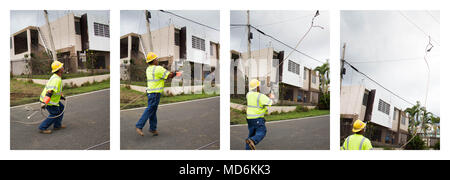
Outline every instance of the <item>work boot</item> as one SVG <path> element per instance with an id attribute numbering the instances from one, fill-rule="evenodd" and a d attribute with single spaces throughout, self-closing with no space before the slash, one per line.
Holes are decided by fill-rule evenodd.
<path id="1" fill-rule="evenodd" d="M 154 136 L 158 136 L 159 134 L 157 130 L 152 131 L 151 129 L 150 131 L 153 135 Z"/>
<path id="2" fill-rule="evenodd" d="M 144 132 L 143 134 L 142 129 L 136 128 L 137 133 L 141 136 L 144 136 Z"/>
<path id="3" fill-rule="evenodd" d="M 50 130 L 40 130 L 40 133 L 45 134 L 50 134 L 53 132 Z"/>
<path id="4" fill-rule="evenodd" d="M 251 139 L 246 139 L 246 144 L 248 144 L 251 150 L 256 150 L 256 148 L 253 140 Z"/>
<path id="5" fill-rule="evenodd" d="M 54 128 L 54 130 L 59 130 L 64 129 L 68 126 L 62 125 L 60 125 L 62 126 L 58 128 Z"/>

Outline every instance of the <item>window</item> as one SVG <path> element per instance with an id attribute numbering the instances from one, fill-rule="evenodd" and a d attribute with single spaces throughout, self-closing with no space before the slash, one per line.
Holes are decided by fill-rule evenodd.
<path id="1" fill-rule="evenodd" d="M 175 37 L 174 39 L 175 43 L 175 46 L 180 46 L 180 31 L 176 29 L 175 32 L 174 38 Z"/>
<path id="2" fill-rule="evenodd" d="M 314 71 L 313 72 L 311 75 L 312 77 L 311 76 L 312 80 L 312 83 L 315 84 L 316 84 L 316 75 Z"/>
<path id="3" fill-rule="evenodd" d="M 80 21 L 78 20 L 79 21 L 75 21 L 75 32 L 77 35 L 81 35 L 81 30 Z"/>
<path id="4" fill-rule="evenodd" d="M 364 93 L 363 100 L 363 104 L 361 104 L 367 107 L 368 101 L 368 93 Z"/>
<path id="5" fill-rule="evenodd" d="M 380 99 L 379 101 L 378 110 L 388 115 L 390 114 L 390 104 L 389 104 L 384 101 Z"/>
<path id="6" fill-rule="evenodd" d="M 402 125 L 406 125 L 406 117 L 407 116 L 403 115 L 401 117 L 401 123 Z"/>
<path id="7" fill-rule="evenodd" d="M 307 71 L 308 70 L 304 69 L 304 73 L 302 74 L 304 74 L 304 78 L 302 79 L 306 80 L 307 75 Z"/>
<path id="8" fill-rule="evenodd" d="M 292 72 L 299 75 L 300 73 L 300 68 L 299 64 L 296 63 L 290 60 L 288 62 L 288 71 Z"/>
<path id="9" fill-rule="evenodd" d="M 97 36 L 108 37 L 109 39 L 110 35 L 109 30 L 109 25 L 107 25 L 96 23 L 94 21 L 94 34 Z"/>
<path id="10" fill-rule="evenodd" d="M 197 37 L 196 36 L 192 36 L 192 48 L 197 49 L 204 51 L 205 51 L 205 40 Z"/>
<path id="11" fill-rule="evenodd" d="M 212 43 L 210 43 L 210 56 L 213 56 L 214 54 L 214 44 Z"/>

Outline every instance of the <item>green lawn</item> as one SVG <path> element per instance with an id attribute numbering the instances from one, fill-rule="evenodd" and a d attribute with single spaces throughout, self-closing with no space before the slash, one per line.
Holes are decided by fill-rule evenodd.
<path id="1" fill-rule="evenodd" d="M 69 74 L 64 73 L 62 76 L 62 79 L 67 79 L 83 77 L 99 75 L 109 74 L 109 72 L 97 73 L 92 74 L 90 73 L 81 72 L 79 73 L 67 73 Z M 23 78 L 40 79 L 48 79 L 54 74 L 48 74 L 46 75 L 32 75 L 31 77 L 28 75 L 23 75 L 15 76 L 12 78 Z"/>
<path id="2" fill-rule="evenodd" d="M 120 97 L 121 109 L 127 109 L 139 107 L 143 107 L 147 106 L 147 98 L 145 95 L 145 93 L 129 89 L 125 87 L 121 87 Z M 219 96 L 219 94 L 208 94 L 202 93 L 204 94 L 186 94 L 175 96 L 165 96 L 163 95 L 160 100 L 160 104 L 164 104 L 178 102 L 199 99 L 212 97 Z M 135 101 L 133 103 L 133 100 L 137 100 Z"/>
<path id="3" fill-rule="evenodd" d="M 318 110 L 314 109 L 307 112 L 299 112 L 295 111 L 286 113 L 280 113 L 278 114 L 276 113 L 272 115 L 266 115 L 265 118 L 267 122 L 274 121 L 303 118 L 306 117 L 320 116 L 323 115 L 329 115 L 331 111 L 327 110 Z M 234 109 L 230 108 L 230 123 L 231 125 L 238 124 L 246 124 L 246 116 L 245 111 L 241 111 Z"/>
<path id="4" fill-rule="evenodd" d="M 143 81 L 123 81 L 122 79 L 121 84 L 129 84 L 137 86 L 145 86 L 145 87 L 147 86 L 147 82 Z M 172 83 L 171 85 L 171 82 L 166 81 L 164 83 L 166 88 L 167 87 L 171 87 Z"/>
<path id="5" fill-rule="evenodd" d="M 25 81 L 19 81 L 11 78 L 10 85 L 10 106 L 15 106 L 29 103 L 38 102 L 41 93 L 44 87 L 44 85 L 35 84 L 31 82 Z M 86 84 L 82 86 L 74 88 L 63 88 L 63 95 L 68 96 L 89 92 L 104 89 L 110 88 L 110 83 L 109 79 L 101 82 L 90 83 L 92 84 Z"/>

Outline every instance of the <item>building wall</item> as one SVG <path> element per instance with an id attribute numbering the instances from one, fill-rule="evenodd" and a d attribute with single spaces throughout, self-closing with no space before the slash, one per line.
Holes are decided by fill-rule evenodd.
<path id="1" fill-rule="evenodd" d="M 14 36 L 23 33 L 20 31 L 16 33 L 11 36 L 12 40 L 11 38 L 12 47 L 10 49 L 10 55 L 11 61 L 22 61 L 24 60 L 24 56 L 27 55 L 29 56 L 31 52 L 31 44 L 30 31 L 28 28 L 21 31 L 25 31 L 27 33 L 27 37 L 28 51 L 22 53 L 16 54 L 15 55 L 14 40 Z"/>
<path id="2" fill-rule="evenodd" d="M 157 30 L 151 31 L 152 36 L 153 52 L 157 54 L 160 57 L 175 57 L 175 35 L 174 37 L 175 32 L 174 25 L 169 25 L 171 26 L 164 27 Z M 146 33 L 141 35 L 142 39 L 142 44 L 147 52 L 150 52 L 150 42 L 148 41 L 149 35 L 150 34 Z M 139 51 L 142 51 L 142 48 L 140 46 Z M 179 58 L 179 54 L 178 52 L 178 56 Z M 144 53 L 145 55 L 145 52 L 141 52 Z M 141 44 L 138 45 L 141 46 Z"/>
<path id="3" fill-rule="evenodd" d="M 220 35 L 219 32 L 212 30 L 207 30 L 203 28 L 200 28 L 186 27 L 186 53 L 187 61 L 196 63 L 205 64 L 209 65 L 211 63 L 210 59 L 212 58 L 210 54 L 210 42 L 213 42 L 218 44 L 220 39 Z M 205 51 L 200 50 L 192 47 L 192 36 L 197 36 L 195 37 L 201 38 L 205 40 Z"/>
<path id="4" fill-rule="evenodd" d="M 281 82 L 297 87 L 303 87 L 303 73 L 304 69 L 300 61 L 296 59 L 286 59 L 281 66 L 282 66 L 283 70 L 282 78 Z M 300 73 L 298 74 L 288 71 L 288 67 L 289 63 L 287 62 L 290 60 L 300 65 Z"/>
<path id="5" fill-rule="evenodd" d="M 50 22 L 53 40 L 55 47 L 56 50 L 62 49 L 74 46 L 77 51 L 81 51 L 81 46 L 77 47 L 76 48 L 77 42 L 77 36 L 75 33 L 75 23 L 74 14 L 70 13 L 54 21 Z M 44 25 L 40 27 L 41 35 L 44 40 L 44 42 L 46 42 L 45 46 L 48 48 L 51 48 L 50 42 L 49 31 L 47 24 Z M 43 44 L 41 37 L 39 37 L 39 44 Z"/>
<path id="6" fill-rule="evenodd" d="M 100 13 L 100 12 L 96 12 L 96 16 L 89 13 L 87 13 L 89 44 L 89 48 L 90 50 L 101 51 L 110 51 L 110 38 L 106 37 L 101 36 L 97 36 L 95 35 L 94 22 L 106 25 L 110 25 L 109 15 L 109 11 L 100 11 L 103 15 L 97 14 Z M 77 51 L 81 50 L 81 43 L 79 50 L 77 47 Z M 71 28 L 72 29 L 75 33 L 75 28 Z M 111 30 L 110 28 L 110 36 L 111 38 Z"/>
<path id="7" fill-rule="evenodd" d="M 358 115 L 357 119 L 362 117 L 362 109 L 363 105 L 362 105 L 365 89 L 365 87 L 360 85 L 356 85 L 352 86 L 343 86 L 341 87 L 340 108 L 340 112 L 341 114 L 350 115 Z"/>
<path id="8" fill-rule="evenodd" d="M 271 67 L 273 60 L 273 48 L 264 48 L 266 49 L 256 50 L 251 52 L 251 60 L 249 60 L 247 52 L 243 53 L 242 54 L 242 64 L 244 65 L 245 73 L 249 78 L 250 79 L 257 78 L 261 80 L 267 81 L 266 77 L 267 77 Z"/>

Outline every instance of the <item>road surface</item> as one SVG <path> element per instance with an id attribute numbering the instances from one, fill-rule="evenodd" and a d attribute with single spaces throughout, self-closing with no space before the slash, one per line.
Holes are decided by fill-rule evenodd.
<path id="1" fill-rule="evenodd" d="M 55 131 L 51 134 L 40 134 L 38 127 L 40 123 L 28 125 L 23 123 L 39 122 L 45 118 L 38 111 L 29 119 L 26 117 L 34 113 L 28 109 L 34 109 L 39 110 L 39 103 L 35 103 L 13 107 L 10 108 L 11 120 L 11 142 L 10 146 L 12 150 L 98 150 L 109 150 L 110 128 L 110 89 L 103 90 L 67 97 L 67 105 L 63 120 L 63 124 L 67 125 L 66 129 Z M 48 128 L 52 129 L 53 127 Z"/>
<path id="2" fill-rule="evenodd" d="M 135 130 L 135 124 L 143 113 L 145 108 L 140 108 L 121 111 L 121 149 L 130 150 L 145 150 L 149 149 L 166 150 L 192 150 L 201 149 L 216 150 L 220 149 L 220 97 L 213 97 L 211 98 L 201 99 L 190 101 L 160 105 L 157 112 L 159 136 L 153 136 L 148 132 L 149 124 L 147 123 L 143 130 L 145 135 L 143 137 L 138 135 Z"/>
<path id="3" fill-rule="evenodd" d="M 266 123 L 267 129 L 266 137 L 256 146 L 257 150 L 329 150 L 330 142 L 330 115 L 322 116 L 305 118 L 290 120 L 275 121 Z M 245 150 L 245 140 L 248 136 L 247 124 L 243 125 L 232 125 L 230 131 L 231 135 L 230 140 L 230 145 L 232 150 Z"/>

